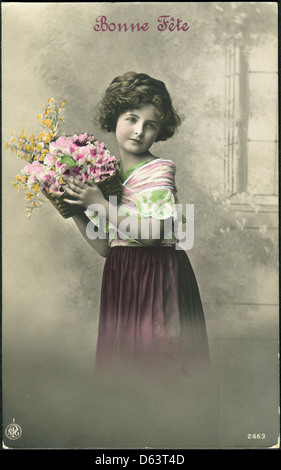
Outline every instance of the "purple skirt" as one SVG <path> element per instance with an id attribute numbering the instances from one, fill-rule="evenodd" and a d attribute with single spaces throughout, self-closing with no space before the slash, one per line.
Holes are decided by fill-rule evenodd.
<path id="1" fill-rule="evenodd" d="M 103 273 L 98 338 L 96 356 L 96 370 L 116 370 L 118 366 L 136 369 L 138 365 L 142 370 L 161 371 L 166 372 L 169 368 L 175 372 L 182 371 L 188 374 L 190 370 L 209 364 L 208 342 L 204 315 L 197 282 L 191 264 L 185 251 L 176 250 L 174 246 L 160 247 L 128 247 L 121 246 L 111 248 L 106 259 Z"/>

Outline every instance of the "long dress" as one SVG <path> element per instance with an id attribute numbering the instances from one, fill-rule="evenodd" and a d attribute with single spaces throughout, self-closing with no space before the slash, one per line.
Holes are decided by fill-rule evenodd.
<path id="1" fill-rule="evenodd" d="M 196 369 L 208 367 L 209 361 L 208 341 L 204 313 L 195 275 L 186 252 L 177 245 L 178 240 L 173 230 L 174 225 L 170 224 L 171 230 L 167 229 L 164 239 L 156 246 L 149 247 L 142 244 L 129 233 L 127 238 L 112 226 L 108 226 L 110 249 L 105 261 L 102 281 L 99 325 L 96 356 L 96 367 L 98 371 L 127 371 L 129 375 L 137 371 L 162 376 L 190 374 Z M 155 159 L 134 166 L 121 174 L 123 183 L 123 196 L 120 211 L 123 215 L 141 218 L 152 217 L 159 220 L 171 220 L 175 222 L 178 218 L 177 206 L 178 202 L 175 180 L 176 166 L 170 159 Z M 93 222 L 98 223 L 94 215 Z"/>

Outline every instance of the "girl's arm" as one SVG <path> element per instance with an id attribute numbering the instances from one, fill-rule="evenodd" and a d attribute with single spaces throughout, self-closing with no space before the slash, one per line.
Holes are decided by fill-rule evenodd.
<path id="1" fill-rule="evenodd" d="M 86 232 L 86 228 L 89 223 L 92 223 L 89 219 L 85 214 L 85 213 L 81 211 L 72 217 L 81 234 L 91 247 L 97 251 L 101 256 L 106 257 L 107 254 L 110 249 L 109 245 L 108 244 L 107 239 L 98 238 L 94 239 L 93 240 L 88 237 Z"/>
<path id="2" fill-rule="evenodd" d="M 66 192 L 73 198 L 64 200 L 70 204 L 75 205 L 85 210 L 93 204 L 99 205 L 103 207 L 105 211 L 106 220 L 112 224 L 118 229 L 121 223 L 128 219 L 127 216 L 119 215 L 117 210 L 117 220 L 114 216 L 115 220 L 111 220 L 111 214 L 114 210 L 116 214 L 117 208 L 111 205 L 104 197 L 97 185 L 93 184 L 85 184 L 78 182 L 73 183 L 69 183 L 69 187 L 65 187 Z M 142 230 L 141 221 L 136 217 L 135 222 L 137 225 L 137 237 L 135 237 L 139 242 L 147 246 L 155 246 L 159 245 L 160 241 L 163 237 L 164 233 L 164 220 L 160 221 L 160 233 L 153 229 L 154 224 L 159 224 L 159 221 L 150 217 L 149 220 L 149 229 L 146 238 L 142 238 Z M 86 224 L 84 227 L 82 220 L 79 219 L 77 225 L 85 239 L 96 249 L 95 246 L 99 249 L 104 246 L 104 239 L 89 240 L 86 233 Z M 157 237 L 152 236 L 157 232 Z M 104 252 L 104 248 L 102 248 L 101 252 Z M 85 216 L 88 223 L 89 219 Z"/>

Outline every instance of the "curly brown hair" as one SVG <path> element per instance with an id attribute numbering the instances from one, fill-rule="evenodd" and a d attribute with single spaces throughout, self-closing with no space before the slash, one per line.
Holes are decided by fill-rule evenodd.
<path id="1" fill-rule="evenodd" d="M 171 98 L 167 90 L 165 85 L 162 81 L 152 78 L 148 75 L 143 73 L 128 72 L 123 75 L 115 77 L 107 89 L 100 103 L 99 110 L 99 120 L 101 129 L 110 132 L 115 132 L 117 121 L 120 115 L 129 110 L 137 109 L 144 104 L 154 104 L 159 113 L 161 125 L 159 132 L 155 141 L 164 141 L 173 136 L 176 129 L 181 123 L 181 118 L 175 111 L 172 104 Z"/>

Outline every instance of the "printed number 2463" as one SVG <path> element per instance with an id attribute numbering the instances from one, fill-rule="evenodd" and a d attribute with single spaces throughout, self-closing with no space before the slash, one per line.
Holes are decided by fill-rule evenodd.
<path id="1" fill-rule="evenodd" d="M 265 439 L 265 437 L 266 437 L 264 433 L 260 433 L 262 434 L 249 434 L 247 435 L 247 439 Z"/>

